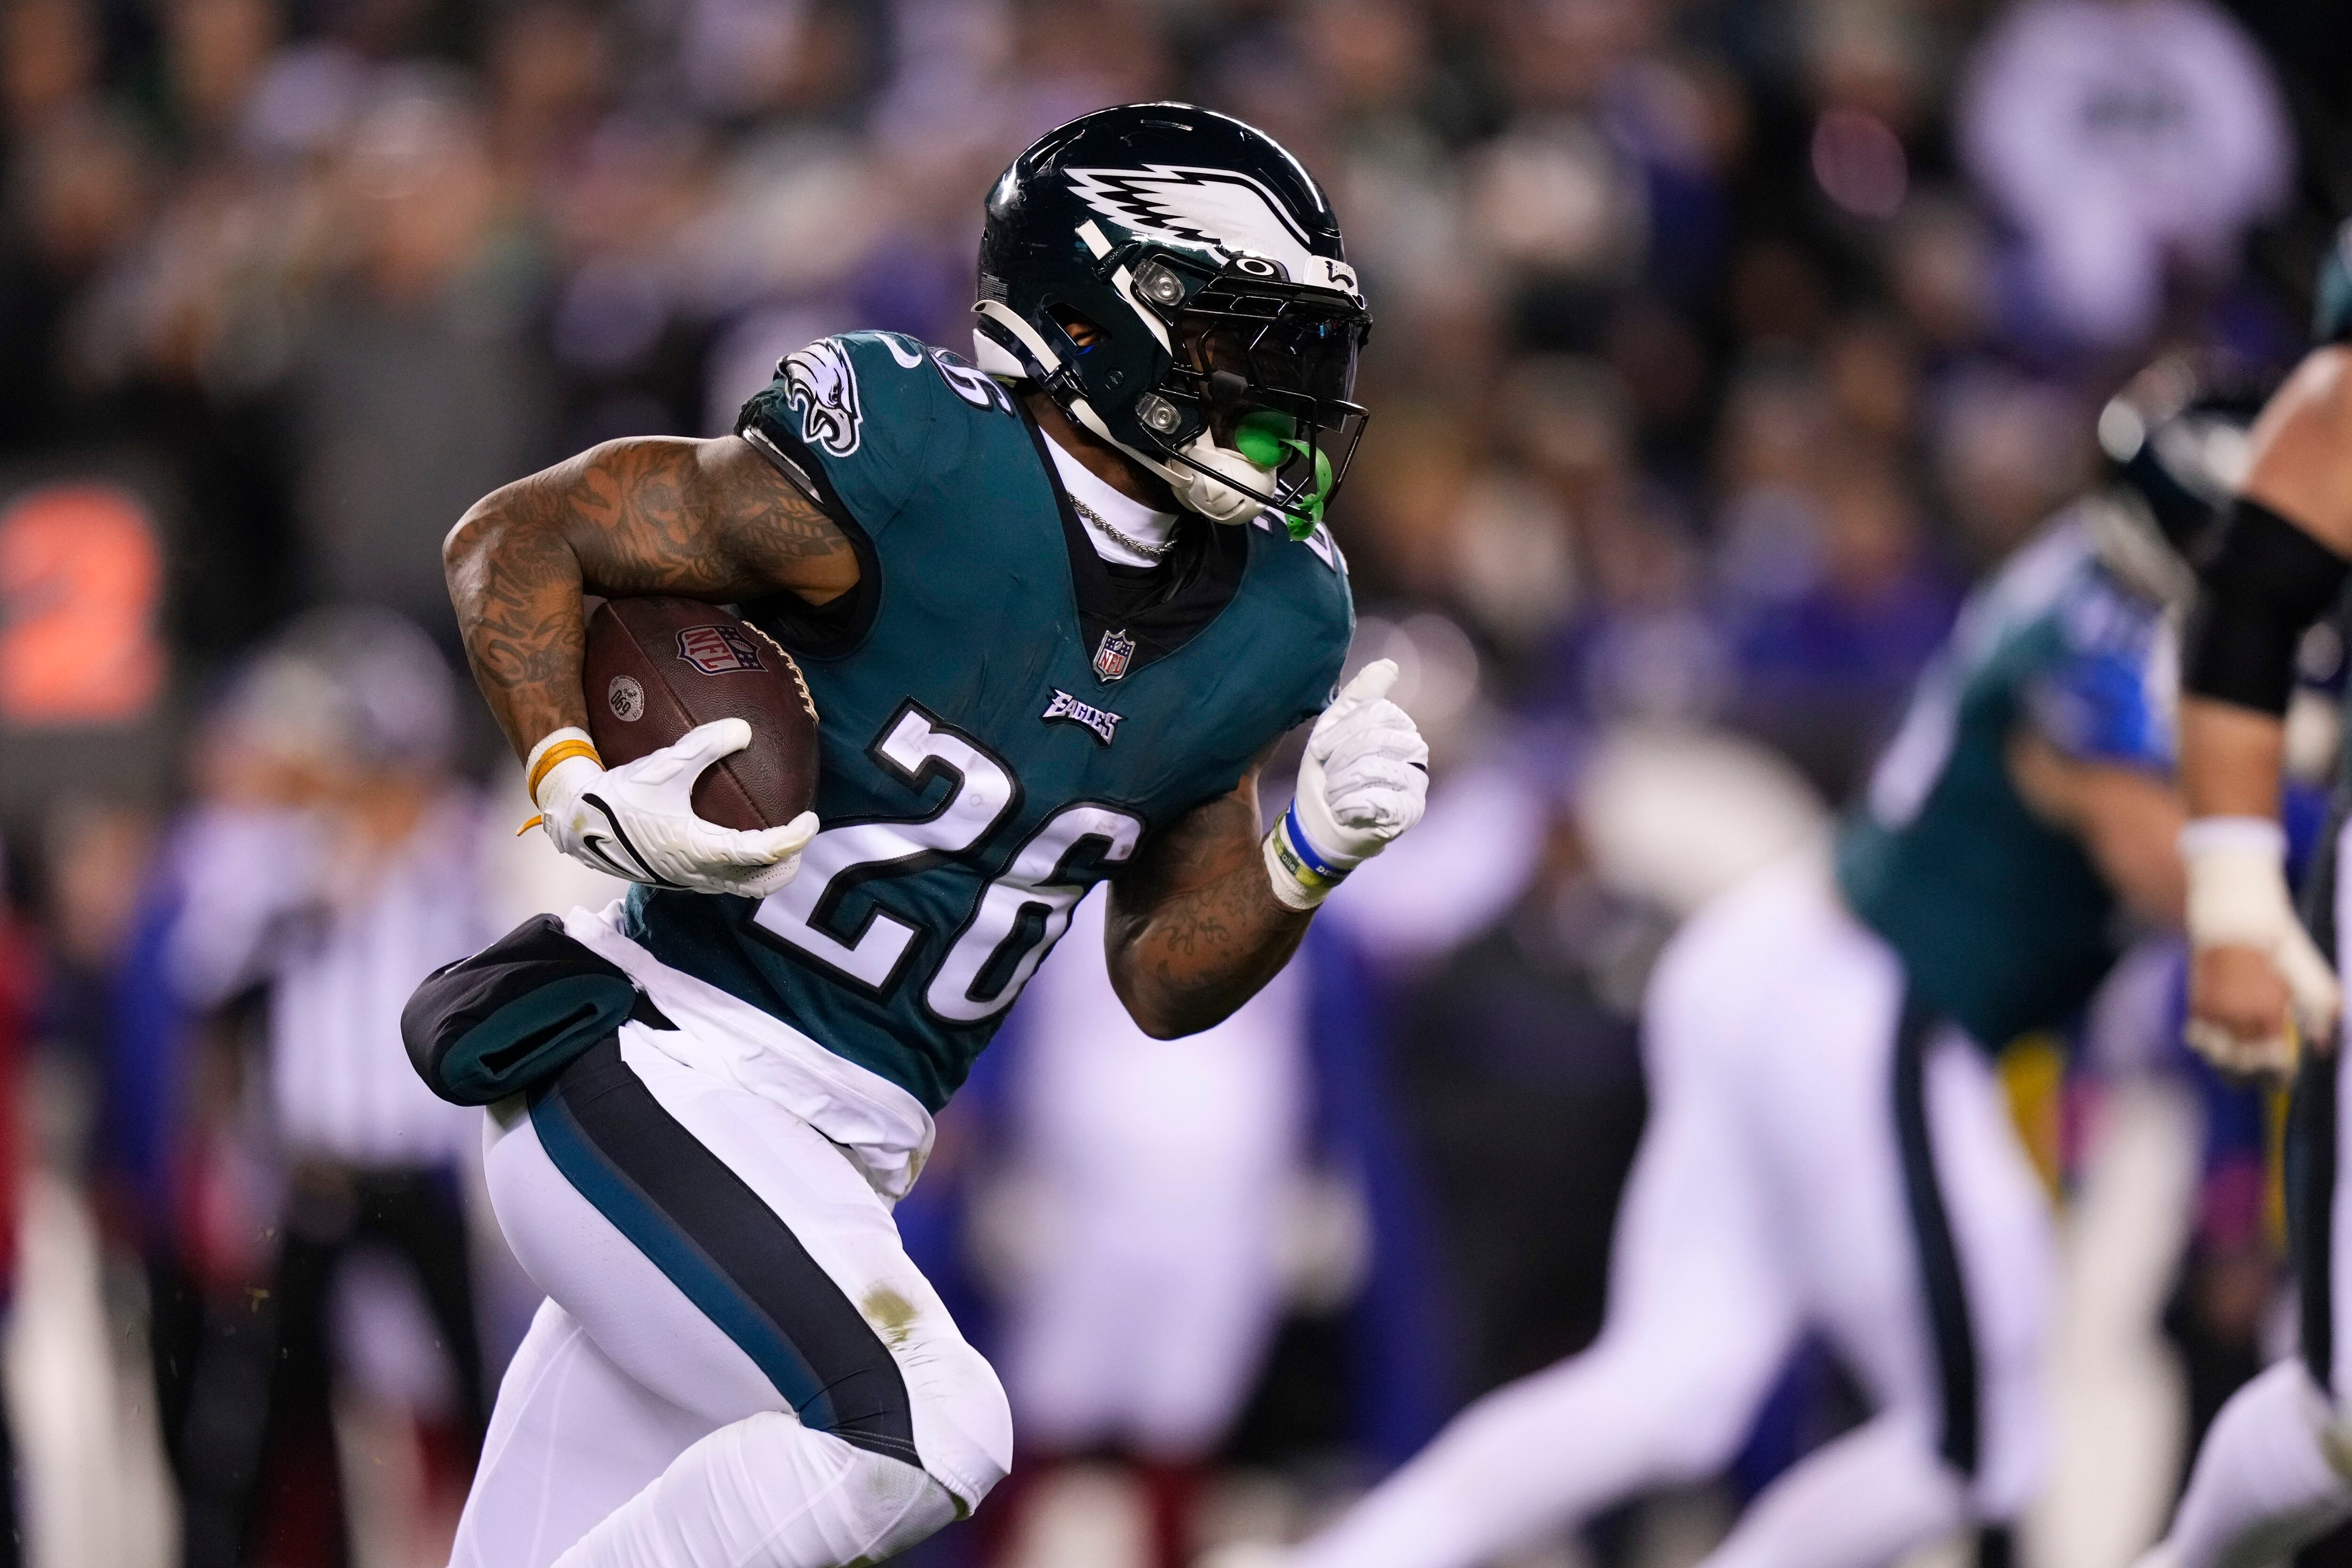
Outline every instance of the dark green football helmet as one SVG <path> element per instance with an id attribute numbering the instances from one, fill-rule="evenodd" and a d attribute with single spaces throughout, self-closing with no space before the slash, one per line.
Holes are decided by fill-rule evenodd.
<path id="1" fill-rule="evenodd" d="M 1020 155 L 990 192 L 980 256 L 975 361 L 992 375 L 1036 382 L 1074 421 L 1167 480 L 1181 504 L 1220 522 L 1239 523 L 1271 509 L 1298 538 L 1312 531 L 1345 475 L 1369 415 L 1350 400 L 1358 355 L 1371 325 L 1328 201 L 1300 163 L 1269 137 L 1239 120 L 1186 104 L 1121 105 L 1084 116 L 1049 132 Z"/>
<path id="2" fill-rule="evenodd" d="M 2224 354 L 2172 353 L 2146 366 L 2104 406 L 2095 431 L 2105 460 L 2105 482 L 2085 497 L 2082 507 L 2103 560 L 2144 592 L 2162 601 L 2188 603 L 2195 594 L 2194 563 L 2200 559 L 2243 476 L 2250 456 L 2249 431 L 2271 389 L 2270 382 Z"/>
<path id="3" fill-rule="evenodd" d="M 2272 388 L 2272 382 L 2221 354 L 2173 354 L 2160 358 L 2138 372 L 2104 407 L 2095 428 L 2110 484 L 2136 497 L 2168 547 L 2186 559 L 2197 557 L 2206 535 L 2238 489 L 2250 457 L 2249 432 Z"/>

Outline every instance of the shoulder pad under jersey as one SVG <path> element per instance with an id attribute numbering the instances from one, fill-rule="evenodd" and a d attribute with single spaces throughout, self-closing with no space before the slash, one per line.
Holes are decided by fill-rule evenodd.
<path id="1" fill-rule="evenodd" d="M 863 331 L 824 338 L 783 358 L 771 384 L 747 402 L 737 422 L 738 432 L 765 434 L 793 463 L 815 463 L 842 504 L 869 533 L 882 529 L 917 489 L 962 459 L 971 420 L 1014 417 L 1011 397 L 999 384 L 950 352 L 896 332 Z"/>

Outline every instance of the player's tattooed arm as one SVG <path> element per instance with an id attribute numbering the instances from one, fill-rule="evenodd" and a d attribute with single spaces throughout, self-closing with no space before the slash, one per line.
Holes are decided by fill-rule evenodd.
<path id="1" fill-rule="evenodd" d="M 555 728 L 587 726 L 581 674 L 584 638 L 583 593 L 612 597 L 663 593 L 729 603 L 786 589 L 822 605 L 857 585 L 856 553 L 841 529 L 750 444 L 732 435 L 711 441 L 638 437 L 607 443 L 494 492 L 470 508 L 444 541 L 444 565 L 470 664 L 484 694 L 519 755 Z"/>
<path id="2" fill-rule="evenodd" d="M 1147 838 L 1111 885 L 1107 934 L 1109 971 L 1114 988 L 1138 1026 L 1153 1038 L 1172 1038 L 1209 1029 L 1239 1009 L 1284 967 L 1297 948 L 1312 915 L 1286 909 L 1273 895 L 1263 858 L 1255 766 L 1232 793 L 1203 803 Z"/>

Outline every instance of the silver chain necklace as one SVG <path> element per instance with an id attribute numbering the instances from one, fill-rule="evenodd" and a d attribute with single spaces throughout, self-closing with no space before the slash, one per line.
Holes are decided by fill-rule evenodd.
<path id="1" fill-rule="evenodd" d="M 1156 563 L 1162 559 L 1175 549 L 1178 541 L 1172 537 L 1164 543 L 1154 544 L 1139 539 L 1121 530 L 1084 502 L 1071 496 L 1071 505 L 1085 520 L 1106 534 L 1112 541 Z"/>

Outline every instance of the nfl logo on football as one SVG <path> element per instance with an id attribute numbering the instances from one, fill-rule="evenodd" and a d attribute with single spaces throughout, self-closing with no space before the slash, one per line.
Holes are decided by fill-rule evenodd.
<path id="1" fill-rule="evenodd" d="M 678 632 L 678 656 L 705 674 L 761 670 L 763 666 L 755 645 L 740 630 L 730 625 L 715 624 L 688 628 Z"/>
<path id="2" fill-rule="evenodd" d="M 1105 683 L 1116 682 L 1127 674 L 1137 644 L 1123 630 L 1105 632 L 1093 660 L 1093 668 L 1098 678 Z"/>

